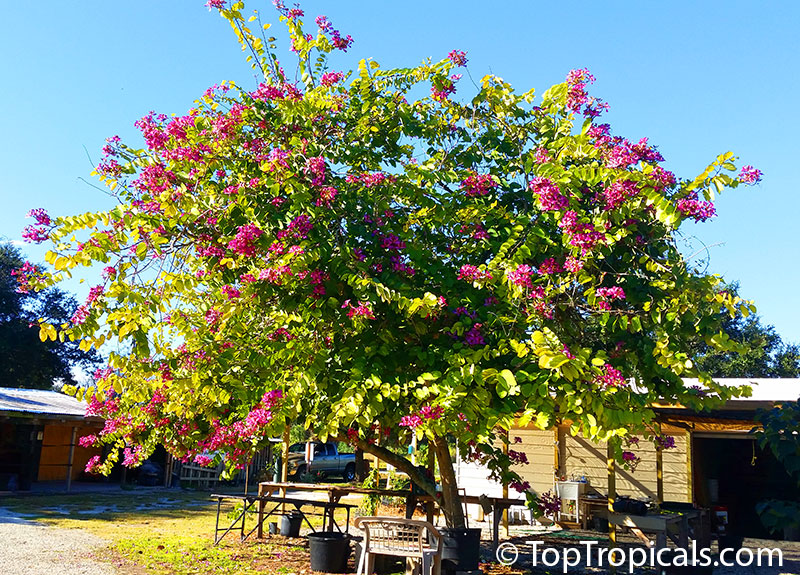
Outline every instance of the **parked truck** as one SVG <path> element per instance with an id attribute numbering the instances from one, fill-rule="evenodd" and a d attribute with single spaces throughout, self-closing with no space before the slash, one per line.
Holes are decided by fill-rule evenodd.
<path id="1" fill-rule="evenodd" d="M 344 454 L 339 452 L 336 443 L 308 442 L 310 443 L 296 443 L 289 447 L 288 474 L 296 479 L 307 473 L 322 474 L 323 476 L 334 475 L 342 476 L 345 481 L 352 481 L 355 477 L 355 454 L 351 453 Z"/>

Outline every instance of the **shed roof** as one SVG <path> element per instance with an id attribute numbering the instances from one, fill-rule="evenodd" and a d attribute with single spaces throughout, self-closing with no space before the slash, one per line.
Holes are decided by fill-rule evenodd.
<path id="1" fill-rule="evenodd" d="M 739 386 L 746 385 L 752 388 L 752 395 L 748 397 L 734 398 L 730 402 L 772 402 L 797 401 L 800 396 L 800 379 L 794 378 L 715 378 L 716 382 L 726 386 Z M 684 379 L 684 385 L 690 386 L 699 384 L 698 379 Z"/>
<path id="2" fill-rule="evenodd" d="M 44 390 L 8 388 L 0 388 L 0 415 L 24 415 L 29 416 L 33 415 L 45 417 L 55 417 L 84 418 L 86 409 L 86 404 L 59 392 Z"/>

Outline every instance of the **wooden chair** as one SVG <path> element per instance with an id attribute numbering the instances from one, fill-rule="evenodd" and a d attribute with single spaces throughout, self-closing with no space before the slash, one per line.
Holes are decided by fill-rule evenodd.
<path id="1" fill-rule="evenodd" d="M 392 517 L 358 517 L 353 525 L 365 532 L 362 551 L 356 575 L 372 575 L 374 568 L 375 555 L 387 555 L 407 558 L 407 572 L 423 575 L 441 575 L 442 538 L 437 529 L 430 522 Z"/>

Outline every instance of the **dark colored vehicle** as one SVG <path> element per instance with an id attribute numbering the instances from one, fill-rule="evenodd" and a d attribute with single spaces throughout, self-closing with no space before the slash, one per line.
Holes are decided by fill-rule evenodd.
<path id="1" fill-rule="evenodd" d="M 292 444 L 289 449 L 288 470 L 288 475 L 298 478 L 306 473 L 319 473 L 323 475 L 341 475 L 345 481 L 352 481 L 355 477 L 355 454 L 340 454 L 336 443 L 310 442 L 313 450 L 313 455 L 310 462 L 306 458 L 306 443 Z"/>

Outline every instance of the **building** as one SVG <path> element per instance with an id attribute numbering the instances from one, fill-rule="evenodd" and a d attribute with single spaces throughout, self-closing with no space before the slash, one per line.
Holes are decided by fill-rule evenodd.
<path id="1" fill-rule="evenodd" d="M 800 489 L 771 452 L 760 448 L 751 432 L 757 425 L 755 418 L 757 410 L 770 408 L 781 402 L 797 400 L 800 395 L 800 379 L 719 379 L 722 385 L 749 385 L 754 390 L 751 397 L 730 400 L 722 408 L 706 413 L 694 413 L 680 406 L 658 405 L 656 409 L 663 433 L 675 437 L 675 447 L 662 451 L 663 501 L 693 503 L 703 507 L 723 506 L 728 509 L 731 525 L 744 536 L 769 537 L 757 517 L 755 504 L 766 499 L 800 499 Z M 514 468 L 537 494 L 553 490 L 556 478 L 586 478 L 591 489 L 603 495 L 608 494 L 607 450 L 605 444 L 594 443 L 580 436 L 571 436 L 567 424 L 546 431 L 531 426 L 510 430 L 512 449 L 526 454 L 529 464 Z M 652 444 L 643 441 L 632 450 L 641 459 L 633 472 L 616 466 L 616 493 L 642 499 L 658 500 L 657 452 Z M 471 494 L 499 494 L 502 489 L 497 483 L 487 482 L 487 471 L 476 469 L 474 465 L 464 464 L 460 468 L 461 484 Z M 687 381 L 692 386 L 697 381 Z M 518 436 L 520 443 L 513 443 Z"/>
<path id="2" fill-rule="evenodd" d="M 78 445 L 78 440 L 81 436 L 97 432 L 104 426 L 101 418 L 85 418 L 86 405 L 73 398 L 54 391 L 6 388 L 0 388 L 0 491 L 28 490 L 34 482 L 58 481 L 66 482 L 68 490 L 73 481 L 80 478 L 90 457 L 100 453 L 100 449 L 84 448 Z"/>

